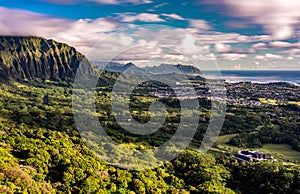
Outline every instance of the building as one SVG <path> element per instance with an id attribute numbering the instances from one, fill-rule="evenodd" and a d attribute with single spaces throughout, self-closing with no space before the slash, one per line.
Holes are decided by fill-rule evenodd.
<path id="1" fill-rule="evenodd" d="M 256 151 L 241 150 L 237 152 L 239 153 L 232 156 L 232 157 L 242 162 L 258 161 L 263 160 L 273 160 L 273 156 L 272 156 L 269 154 L 265 154 L 261 152 L 257 151 Z"/>

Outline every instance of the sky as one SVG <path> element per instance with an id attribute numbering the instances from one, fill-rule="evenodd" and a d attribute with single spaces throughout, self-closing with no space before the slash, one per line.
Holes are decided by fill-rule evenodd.
<path id="1" fill-rule="evenodd" d="M 299 40 L 300 0 L 253 0 L 249 1 L 221 0 L 158 1 L 150 0 L 10 0 L 8 1 L 0 1 L 0 35 L 12 36 L 37 36 L 69 44 L 85 55 L 92 61 L 112 60 L 123 63 L 132 62 L 140 66 L 150 65 L 157 65 L 161 63 L 171 63 L 194 64 L 200 65 L 202 69 L 222 69 L 251 70 L 258 69 L 269 70 L 300 69 L 300 44 Z"/>

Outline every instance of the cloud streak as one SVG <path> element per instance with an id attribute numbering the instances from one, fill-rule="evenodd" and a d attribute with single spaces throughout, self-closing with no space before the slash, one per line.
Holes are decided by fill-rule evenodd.
<path id="1" fill-rule="evenodd" d="M 117 60 L 132 61 L 136 60 L 140 61 L 148 59 L 155 60 L 165 60 L 165 62 L 182 62 L 187 61 L 183 55 L 188 55 L 193 59 L 204 61 L 218 59 L 224 61 L 229 61 L 248 60 L 249 55 L 264 49 L 286 49 L 285 53 L 274 53 L 267 51 L 262 54 L 257 55 L 255 59 L 264 61 L 273 60 L 280 60 L 284 59 L 293 60 L 294 58 L 293 54 L 300 55 L 299 47 L 300 43 L 292 43 L 285 41 L 272 41 L 272 36 L 262 35 L 247 36 L 236 33 L 225 33 L 213 31 L 212 27 L 204 20 L 200 20 L 184 18 L 176 14 L 163 13 L 159 14 L 141 13 L 122 13 L 118 14 L 114 17 L 90 19 L 84 19 L 74 20 L 50 16 L 22 10 L 9 9 L 0 6 L 0 35 L 21 36 L 37 36 L 64 42 L 74 47 L 84 54 L 88 53 L 95 43 L 102 41 L 95 49 L 98 49 L 98 55 L 92 58 L 96 60 L 103 56 L 109 56 L 114 53 L 123 49 L 135 47 L 137 45 L 154 45 L 150 48 L 139 47 L 145 50 L 134 49 L 129 52 L 118 55 Z M 135 26 L 135 22 L 147 22 L 151 23 L 162 22 L 166 23 L 170 20 L 181 20 L 188 23 L 188 28 L 174 28 L 163 26 L 152 31 L 146 28 L 141 27 L 136 31 L 114 34 L 118 30 L 122 27 Z M 255 43 L 251 48 L 245 49 L 235 48 L 233 43 Z M 165 46 L 181 52 L 171 52 L 167 53 L 162 49 L 154 49 L 159 46 Z M 105 39 L 110 36 L 109 42 Z"/>
<path id="2" fill-rule="evenodd" d="M 282 41 L 272 41 L 268 43 L 259 43 L 252 45 L 252 48 L 256 50 L 260 50 L 273 49 L 286 49 L 299 48 L 300 44 L 299 42 L 295 43 L 293 43 Z"/>
<path id="3" fill-rule="evenodd" d="M 200 30 L 211 30 L 212 28 L 205 20 L 195 19 L 191 19 L 187 20 L 189 21 L 190 28 Z"/>
<path id="4" fill-rule="evenodd" d="M 236 61 L 246 57 L 248 56 L 246 54 L 232 53 L 225 53 L 218 56 L 218 58 L 222 60 Z"/>
<path id="5" fill-rule="evenodd" d="M 255 58 L 255 59 L 260 60 L 281 60 L 285 58 L 283 56 L 269 53 L 268 53 L 264 55 L 257 55 Z"/>
<path id="6" fill-rule="evenodd" d="M 39 0 L 42 1 L 55 4 L 72 4 L 87 3 L 91 2 L 95 3 L 111 5 L 115 5 L 130 4 L 138 5 L 139 4 L 148 4 L 154 2 L 151 0 Z"/>
<path id="7" fill-rule="evenodd" d="M 269 34 L 272 34 L 273 38 L 280 40 L 287 39 L 293 36 L 298 25 L 299 25 L 300 11 L 300 1 L 296 0 L 263 0 L 265 1 L 257 0 L 246 1 L 226 0 L 222 0 L 221 3 L 226 5 L 230 8 L 228 14 L 237 17 L 243 18 L 256 24 L 262 25 Z M 221 2 L 213 0 L 214 1 L 208 1 L 218 4 Z"/>
<path id="8" fill-rule="evenodd" d="M 161 16 L 157 14 L 145 13 L 141 13 L 137 14 L 131 13 L 126 13 L 124 14 L 120 14 L 119 16 L 121 21 L 124 22 L 128 22 L 128 23 L 137 21 L 148 22 L 164 22 L 165 20 L 159 17 Z"/>
<path id="9" fill-rule="evenodd" d="M 160 14 L 163 16 L 177 20 L 185 20 L 183 17 L 174 13 L 170 14 L 162 13 L 164 14 Z"/>
<path id="10" fill-rule="evenodd" d="M 8 9 L 0 7 L 0 35 L 17 36 L 37 36 L 46 38 L 50 39 L 54 39 L 61 42 L 65 42 L 75 47 L 80 51 L 84 53 L 88 51 L 88 47 L 92 46 L 97 41 L 105 36 L 105 33 L 110 32 L 117 28 L 120 25 L 116 22 L 105 18 L 90 19 L 70 20 L 61 18 L 51 17 L 47 15 L 39 14 L 32 12 L 20 10 L 16 10 Z"/>

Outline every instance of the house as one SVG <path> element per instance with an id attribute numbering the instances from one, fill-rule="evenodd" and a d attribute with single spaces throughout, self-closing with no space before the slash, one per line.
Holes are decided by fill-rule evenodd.
<path id="1" fill-rule="evenodd" d="M 272 156 L 269 154 L 265 154 L 262 152 L 256 151 L 240 150 L 239 149 L 238 154 L 233 155 L 232 157 L 242 162 L 258 161 L 263 160 L 273 160 L 273 156 Z"/>

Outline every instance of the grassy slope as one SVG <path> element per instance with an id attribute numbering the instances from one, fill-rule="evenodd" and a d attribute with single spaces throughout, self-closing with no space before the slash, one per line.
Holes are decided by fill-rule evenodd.
<path id="1" fill-rule="evenodd" d="M 231 138 L 235 137 L 238 134 L 231 134 L 227 135 L 223 135 L 218 137 L 216 141 L 217 147 L 216 149 L 222 150 L 227 152 L 236 151 L 238 150 L 238 148 L 234 146 L 227 144 Z"/>
<path id="2" fill-rule="evenodd" d="M 291 161 L 298 162 L 300 162 L 300 152 L 293 150 L 291 146 L 286 144 L 264 144 L 262 148 L 260 149 L 259 150 L 263 152 L 268 153 L 273 155 L 277 158 L 283 158 L 287 159 Z"/>

